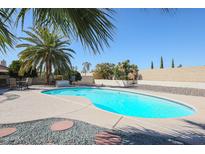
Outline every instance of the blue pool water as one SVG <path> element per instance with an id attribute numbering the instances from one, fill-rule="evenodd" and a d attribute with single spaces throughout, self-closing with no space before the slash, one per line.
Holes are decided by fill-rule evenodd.
<path id="1" fill-rule="evenodd" d="M 114 90 L 110 90 L 97 88 L 92 88 L 76 87 L 74 88 L 58 89 L 46 91 L 43 92 L 44 94 L 57 95 L 82 96 L 87 98 L 97 107 L 104 110 L 124 115 L 137 117 L 150 118 L 173 118 L 186 116 L 194 114 L 195 111 L 189 107 L 172 101 L 155 97 L 139 94 L 128 92 Z"/>

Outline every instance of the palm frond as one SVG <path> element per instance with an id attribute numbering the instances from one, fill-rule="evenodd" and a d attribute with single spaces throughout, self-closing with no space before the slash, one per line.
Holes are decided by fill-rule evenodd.
<path id="1" fill-rule="evenodd" d="M 89 9 L 75 8 L 77 9 L 69 8 L 54 9 L 52 8 L 36 8 L 34 9 L 24 8 L 17 11 L 18 13 L 16 22 L 18 23 L 20 20 L 23 27 L 26 14 L 30 11 L 32 11 L 33 17 L 33 23 L 35 27 L 45 27 L 49 26 L 54 28 L 53 29 L 61 30 L 61 32 L 69 38 L 72 36 L 80 40 L 83 46 L 87 48 L 95 54 L 103 50 L 105 46 L 108 47 L 110 42 L 108 41 L 113 40 L 114 26 L 111 21 L 113 20 L 114 11 L 111 9 L 101 9 L 93 8 Z"/>
<path id="2" fill-rule="evenodd" d="M 7 10 L 9 9 L 0 9 L 0 52 L 4 54 L 6 53 L 8 48 L 11 47 L 13 47 L 13 45 L 15 41 L 15 36 L 10 32 L 9 27 L 10 29 L 9 25 L 11 21 L 9 19 L 10 13 L 11 12 Z"/>

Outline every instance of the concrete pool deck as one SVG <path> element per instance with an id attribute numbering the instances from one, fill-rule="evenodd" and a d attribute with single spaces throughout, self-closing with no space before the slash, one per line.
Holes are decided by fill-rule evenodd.
<path id="1" fill-rule="evenodd" d="M 159 119 L 130 117 L 117 114 L 105 111 L 97 108 L 87 99 L 83 97 L 71 96 L 58 96 L 42 94 L 41 91 L 44 89 L 54 89 L 51 87 L 36 87 L 31 88 L 30 90 L 20 91 L 10 91 L 6 92 L 0 96 L 0 124 L 16 123 L 35 120 L 55 117 L 58 118 L 65 118 L 78 120 L 102 127 L 112 129 L 120 129 L 124 131 L 130 132 L 131 135 L 134 132 L 140 132 L 158 135 L 171 136 L 179 137 L 185 141 L 190 144 L 198 144 L 205 143 L 205 97 L 179 95 L 159 92 L 155 92 L 140 90 L 125 88 L 113 88 L 115 89 L 140 93 L 156 96 L 173 100 L 180 102 L 192 107 L 196 110 L 195 114 L 190 116 L 178 118 Z"/>

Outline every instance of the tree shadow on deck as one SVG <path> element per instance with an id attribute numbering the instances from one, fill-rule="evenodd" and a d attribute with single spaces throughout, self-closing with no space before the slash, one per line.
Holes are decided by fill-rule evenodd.
<path id="1" fill-rule="evenodd" d="M 120 144 L 127 145 L 179 145 L 188 144 L 188 143 L 177 140 L 177 138 L 167 134 L 163 134 L 156 131 L 151 130 L 143 128 L 145 129 L 141 130 L 134 127 L 127 127 L 120 130 L 115 130 L 113 133 L 121 137 L 122 141 L 122 143 Z"/>
<path id="2" fill-rule="evenodd" d="M 114 130 L 113 133 L 121 137 L 122 141 L 122 144 L 127 145 L 204 145 L 205 143 L 205 124 L 202 124 L 191 121 L 185 120 L 183 120 L 187 125 L 189 128 L 189 130 L 185 131 L 173 130 L 175 129 L 170 130 L 174 133 L 167 134 L 156 131 L 142 127 L 141 129 L 136 129 L 138 128 L 128 126 L 128 127 L 120 129 L 121 130 Z"/>
<path id="3" fill-rule="evenodd" d="M 191 125 L 191 126 L 195 126 L 205 131 L 205 124 L 195 122 L 188 120 L 182 120 L 185 122 Z M 205 121 L 205 120 L 204 119 L 204 121 Z"/>

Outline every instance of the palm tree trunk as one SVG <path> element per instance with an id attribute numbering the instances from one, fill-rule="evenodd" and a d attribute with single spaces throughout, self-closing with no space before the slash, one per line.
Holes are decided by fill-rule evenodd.
<path id="1" fill-rule="evenodd" d="M 48 68 L 48 80 L 50 85 L 50 80 L 49 80 L 51 75 L 52 69 L 51 65 L 51 61 L 49 61 Z"/>
<path id="2" fill-rule="evenodd" d="M 46 84 L 50 85 L 49 84 L 49 65 L 48 67 L 49 64 L 47 60 L 46 65 Z"/>

